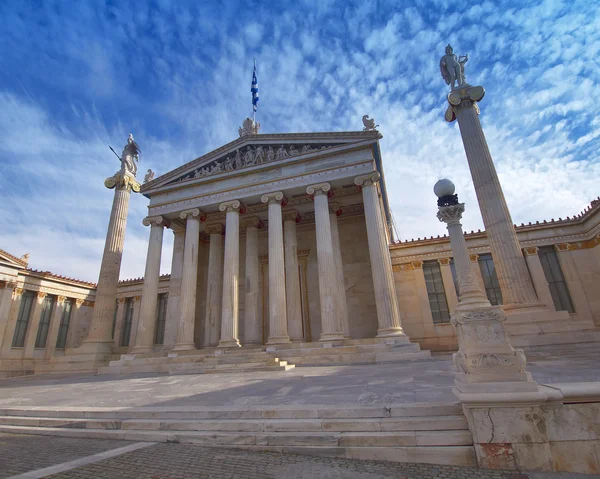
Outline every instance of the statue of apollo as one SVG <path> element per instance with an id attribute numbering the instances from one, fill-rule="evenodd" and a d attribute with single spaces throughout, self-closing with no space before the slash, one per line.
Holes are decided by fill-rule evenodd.
<path id="1" fill-rule="evenodd" d="M 459 87 L 466 84 L 464 70 L 464 65 L 468 60 L 468 55 L 462 55 L 458 57 L 453 53 L 453 48 L 448 44 L 445 50 L 445 54 L 440 61 L 440 72 L 447 85 L 451 85 L 452 90 L 455 88 L 455 83 L 458 83 Z"/>

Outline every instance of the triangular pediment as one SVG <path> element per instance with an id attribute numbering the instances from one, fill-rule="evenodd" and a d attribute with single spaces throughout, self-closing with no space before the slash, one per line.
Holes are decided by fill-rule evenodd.
<path id="1" fill-rule="evenodd" d="M 229 172 L 234 173 L 248 168 L 276 162 L 342 146 L 371 139 L 376 140 L 380 138 L 379 133 L 375 131 L 359 132 L 266 134 L 254 135 L 247 135 L 202 156 L 143 185 L 141 192 L 146 193 L 161 187 L 183 184 Z"/>
<path id="2" fill-rule="evenodd" d="M 0 262 L 8 265 L 20 268 L 26 268 L 28 264 L 27 260 L 23 258 L 18 258 L 12 255 L 5 251 L 0 249 Z"/>

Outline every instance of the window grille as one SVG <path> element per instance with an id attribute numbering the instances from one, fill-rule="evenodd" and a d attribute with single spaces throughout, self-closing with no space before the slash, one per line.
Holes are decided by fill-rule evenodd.
<path id="1" fill-rule="evenodd" d="M 51 319 L 53 313 L 56 297 L 52 295 L 46 295 L 43 301 L 42 306 L 42 310 L 37 333 L 35 345 L 35 348 L 42 349 L 46 347 L 47 338 Z"/>
<path id="2" fill-rule="evenodd" d="M 13 337 L 12 347 L 24 347 L 25 338 L 31 314 L 36 296 L 36 293 L 32 291 L 25 291 L 22 295 L 19 313 Z"/>
<path id="3" fill-rule="evenodd" d="M 427 261 L 423 263 L 423 271 L 427 288 L 428 297 L 434 323 L 438 323 L 449 322 L 450 318 L 449 310 L 439 264 L 437 261 Z"/>
<path id="4" fill-rule="evenodd" d="M 56 345 L 56 349 L 64 349 L 66 346 L 68 330 L 70 322 L 73 304 L 73 300 L 69 299 L 63 303 L 63 309 L 60 322 Z"/>
<path id="5" fill-rule="evenodd" d="M 547 247 L 540 247 L 538 251 L 539 258 L 548 284 L 555 307 L 557 311 L 567 311 L 573 314 L 575 311 L 569 291 L 561 269 L 557 254 L 552 245 Z"/>
<path id="6" fill-rule="evenodd" d="M 497 276 L 494 263 L 491 254 L 487 253 L 480 255 L 478 261 L 487 297 L 492 305 L 502 305 L 503 303 L 502 293 L 500 287 Z"/>

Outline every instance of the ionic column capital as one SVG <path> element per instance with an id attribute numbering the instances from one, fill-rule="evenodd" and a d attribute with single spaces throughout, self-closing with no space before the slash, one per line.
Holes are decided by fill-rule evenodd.
<path id="1" fill-rule="evenodd" d="M 187 218 L 197 219 L 200 221 L 204 221 L 206 220 L 206 216 L 202 211 L 197 208 L 193 208 L 193 209 L 183 211 L 179 214 L 180 218 L 185 220 Z"/>
<path id="2" fill-rule="evenodd" d="M 469 257 L 471 262 L 477 262 L 479 257 L 479 255 L 477 254 L 470 254 Z"/>
<path id="3" fill-rule="evenodd" d="M 445 222 L 448 226 L 460 224 L 460 219 L 462 218 L 462 214 L 465 210 L 465 206 L 464 203 L 459 203 L 459 204 L 447 206 L 439 206 L 437 216 L 440 222 Z"/>
<path id="4" fill-rule="evenodd" d="M 219 211 L 224 212 L 238 212 L 242 214 L 246 211 L 246 207 L 238 200 L 233 200 L 225 202 L 224 202 L 219 205 Z"/>
<path id="5" fill-rule="evenodd" d="M 380 179 L 380 174 L 376 171 L 370 173 L 356 177 L 354 180 L 354 184 L 361 187 L 366 186 L 370 186 L 376 184 Z"/>
<path id="6" fill-rule="evenodd" d="M 317 196 L 323 194 L 327 194 L 327 196 L 331 189 L 331 185 L 328 183 L 319 183 L 321 184 L 317 184 L 309 186 L 308 186 L 306 190 L 307 194 L 313 196 Z"/>
<path id="7" fill-rule="evenodd" d="M 525 255 L 527 256 L 531 256 L 538 255 L 539 249 L 538 247 L 534 246 L 532 247 L 528 247 L 524 248 Z"/>
<path id="8" fill-rule="evenodd" d="M 340 206 L 339 203 L 331 202 L 333 203 L 329 203 L 329 210 L 330 214 L 334 214 L 337 216 L 341 216 L 343 213 L 343 211 Z"/>
<path id="9" fill-rule="evenodd" d="M 211 224 L 206 225 L 205 232 L 210 235 L 215 234 L 222 234 L 224 230 L 223 224 L 219 223 L 213 223 Z"/>
<path id="10" fill-rule="evenodd" d="M 557 243 L 559 244 L 555 244 L 554 247 L 557 252 L 561 252 L 568 251 L 571 249 L 569 243 Z"/>
<path id="11" fill-rule="evenodd" d="M 16 283 L 15 282 L 7 281 L 0 281 L 0 289 L 13 289 L 16 287 Z"/>
<path id="12" fill-rule="evenodd" d="M 57 298 L 57 302 L 62 303 L 66 302 L 67 301 L 67 297 L 65 296 L 58 296 Z"/>
<path id="13" fill-rule="evenodd" d="M 414 261 L 410 263 L 415 269 L 422 269 L 423 267 L 423 261 Z"/>
<path id="14" fill-rule="evenodd" d="M 142 220 L 142 225 L 147 226 L 153 225 L 167 227 L 167 228 L 171 226 L 171 222 L 166 218 L 160 215 L 158 216 L 151 216 L 147 217 Z"/>
<path id="15" fill-rule="evenodd" d="M 287 200 L 282 192 L 278 191 L 280 192 L 275 192 L 262 195 L 261 200 L 262 203 L 268 204 L 279 203 L 283 206 L 287 205 Z"/>
<path id="16" fill-rule="evenodd" d="M 284 222 L 291 221 L 298 223 L 301 221 L 301 217 L 297 210 L 289 210 L 284 212 L 283 213 L 283 220 Z"/>
<path id="17" fill-rule="evenodd" d="M 438 260 L 437 260 L 440 265 L 440 266 L 445 265 L 450 265 L 451 258 L 447 257 L 445 258 L 438 258 Z"/>
<path id="18" fill-rule="evenodd" d="M 250 217 L 245 218 L 240 222 L 240 226 L 245 230 L 245 229 L 254 227 L 255 228 L 262 228 L 264 225 L 263 221 L 258 217 L 256 216 L 252 216 Z"/>
<path id="19" fill-rule="evenodd" d="M 76 304 L 77 308 L 81 307 L 84 304 L 85 300 L 81 299 L 76 299 Z"/>
<path id="20" fill-rule="evenodd" d="M 46 294 L 48 293 L 39 291 L 38 293 L 37 291 L 37 296 L 38 300 L 42 300 L 48 295 Z"/>

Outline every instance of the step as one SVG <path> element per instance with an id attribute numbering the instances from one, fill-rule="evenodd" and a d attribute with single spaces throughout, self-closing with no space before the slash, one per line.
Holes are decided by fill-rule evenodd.
<path id="1" fill-rule="evenodd" d="M 429 351 L 404 352 L 359 353 L 351 354 L 337 354 L 336 350 L 331 350 L 327 354 L 304 356 L 289 356 L 282 354 L 278 355 L 298 366 L 340 365 L 349 364 L 372 364 L 386 362 L 430 361 L 432 358 Z"/>

